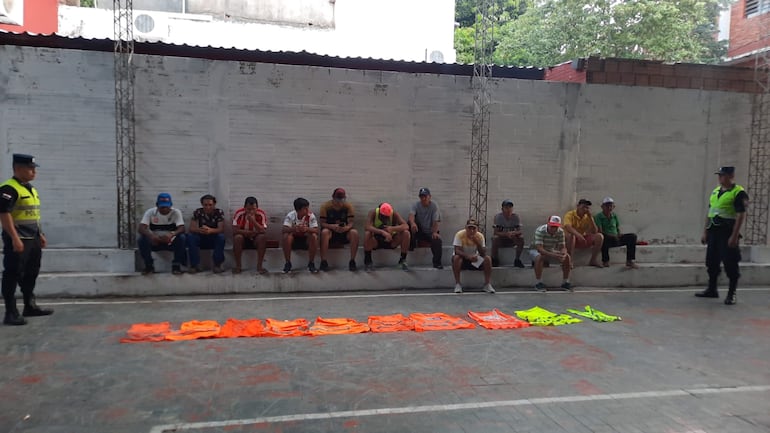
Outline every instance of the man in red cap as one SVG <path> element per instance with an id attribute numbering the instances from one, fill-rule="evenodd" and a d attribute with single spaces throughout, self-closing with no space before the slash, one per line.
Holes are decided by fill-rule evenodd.
<path id="1" fill-rule="evenodd" d="M 379 206 L 368 213 L 365 229 L 366 230 L 364 243 L 365 257 L 365 270 L 370 271 L 374 269 L 371 254 L 371 250 L 380 248 L 393 249 L 400 245 L 401 247 L 401 255 L 397 266 L 404 271 L 408 271 L 408 267 L 406 259 L 410 242 L 410 238 L 409 227 L 405 220 L 397 213 L 389 203 L 381 203 Z"/>
<path id="2" fill-rule="evenodd" d="M 352 272 L 358 270 L 355 259 L 359 243 L 359 235 L 356 229 L 353 228 L 354 216 L 354 207 L 348 202 L 346 202 L 346 191 L 342 188 L 338 188 L 333 191 L 332 199 L 322 204 L 320 209 L 321 241 L 320 253 L 321 257 L 320 270 L 325 272 L 330 269 L 326 258 L 330 243 L 341 245 L 350 243 L 350 253 L 349 270 Z"/>
<path id="3" fill-rule="evenodd" d="M 569 278 L 571 269 L 571 257 L 567 251 L 565 239 L 565 234 L 562 228 L 562 219 L 555 215 L 550 217 L 547 223 L 540 226 L 536 229 L 530 255 L 533 262 L 536 281 L 535 289 L 540 292 L 547 292 L 546 288 L 542 280 L 543 266 L 549 266 L 549 262 L 560 262 L 563 272 L 563 281 L 561 288 L 567 291 L 573 291 Z"/>

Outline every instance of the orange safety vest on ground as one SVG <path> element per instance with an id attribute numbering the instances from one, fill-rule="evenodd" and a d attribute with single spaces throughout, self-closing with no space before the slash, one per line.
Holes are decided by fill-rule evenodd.
<path id="1" fill-rule="evenodd" d="M 259 337 L 263 336 L 265 332 L 265 328 L 261 320 L 256 318 L 243 320 L 228 318 L 225 324 L 220 329 L 220 331 L 217 337 L 222 338 L 254 337 Z"/>
<path id="2" fill-rule="evenodd" d="M 409 317 L 415 322 L 415 331 L 421 332 L 426 331 L 450 330 L 461 329 L 474 329 L 475 325 L 459 317 L 451 316 L 444 313 L 412 313 Z"/>
<path id="3" fill-rule="evenodd" d="M 367 324 L 361 323 L 349 318 L 327 318 L 317 317 L 317 318 L 314 324 L 310 329 L 310 334 L 314 336 L 327 335 L 349 334 L 353 334 L 369 332 L 370 328 Z"/>
<path id="4" fill-rule="evenodd" d="M 131 326 L 127 332 L 127 338 L 123 338 L 119 341 L 122 343 L 145 342 L 154 342 L 163 341 L 166 335 L 171 332 L 170 322 L 162 322 L 160 323 L 139 323 L 131 325 Z"/>
<path id="5" fill-rule="evenodd" d="M 370 316 L 368 322 L 371 332 L 380 333 L 390 332 L 415 331 L 415 324 L 411 319 L 401 314 L 392 314 L 394 315 L 376 316 Z"/>
<path id="6" fill-rule="evenodd" d="M 269 318 L 264 322 L 266 323 L 264 336 L 269 337 L 293 337 L 309 335 L 308 324 L 307 320 L 303 318 L 300 318 L 290 321 Z"/>
<path id="7" fill-rule="evenodd" d="M 218 322 L 210 320 L 202 321 L 194 320 L 182 323 L 179 331 L 173 331 L 166 335 L 166 340 L 172 341 L 193 340 L 197 339 L 217 337 L 221 328 Z"/>
<path id="8" fill-rule="evenodd" d="M 485 312 L 475 312 L 469 311 L 468 316 L 480 324 L 479 325 L 487 329 L 513 329 L 529 327 L 531 325 L 527 322 L 506 314 L 497 309 Z"/>

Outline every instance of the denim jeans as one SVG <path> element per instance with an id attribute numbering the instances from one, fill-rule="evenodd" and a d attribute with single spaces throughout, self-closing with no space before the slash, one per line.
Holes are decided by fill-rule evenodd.
<path id="1" fill-rule="evenodd" d="M 208 250 L 213 248 L 213 262 L 214 266 L 220 266 L 225 260 L 224 256 L 225 240 L 224 234 L 221 233 L 208 235 L 203 235 L 195 233 L 187 233 L 190 267 L 197 267 L 200 263 L 200 250 L 203 249 Z"/>
<path id="2" fill-rule="evenodd" d="M 186 235 L 184 233 L 176 235 L 171 245 L 153 245 L 149 237 L 142 235 L 140 235 L 137 242 L 141 257 L 142 257 L 146 266 L 152 266 L 154 262 L 151 253 L 153 251 L 160 251 L 165 250 L 174 252 L 173 265 L 182 265 L 186 263 Z"/>

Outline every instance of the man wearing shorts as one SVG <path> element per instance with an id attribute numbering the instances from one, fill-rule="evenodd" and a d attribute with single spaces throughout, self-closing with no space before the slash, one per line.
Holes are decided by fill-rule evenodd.
<path id="1" fill-rule="evenodd" d="M 352 205 L 346 201 L 346 191 L 342 188 L 338 188 L 333 191 L 332 199 L 321 205 L 320 212 L 321 238 L 321 250 L 320 248 L 321 259 L 320 270 L 325 272 L 330 269 L 326 259 L 330 243 L 339 245 L 350 244 L 350 253 L 349 270 L 352 272 L 357 270 L 355 259 L 359 243 L 359 235 L 356 229 L 353 228 L 354 216 L 354 210 Z"/>
<path id="2" fill-rule="evenodd" d="M 492 262 L 490 256 L 486 255 L 485 246 L 485 238 L 478 230 L 478 225 L 475 219 L 467 219 L 465 229 L 458 231 L 453 239 L 454 254 L 452 258 L 452 266 L 455 282 L 454 293 L 462 293 L 463 289 L 460 280 L 460 274 L 462 270 L 484 271 L 484 275 L 485 283 L 482 289 L 488 293 L 494 294 L 495 290 L 490 282 L 491 278 Z"/>
<path id="3" fill-rule="evenodd" d="M 576 208 L 566 213 L 563 220 L 566 239 L 567 253 L 572 257 L 575 249 L 583 249 L 592 248 L 592 254 L 589 263 L 590 266 L 603 267 L 598 260 L 598 255 L 600 254 L 604 239 L 603 235 L 599 232 L 591 212 L 591 207 L 592 203 L 586 199 L 580 199 Z"/>
<path id="4" fill-rule="evenodd" d="M 549 266 L 551 261 L 560 263 L 563 271 L 563 281 L 561 288 L 568 291 L 572 291 L 572 287 L 569 281 L 571 266 L 571 256 L 567 252 L 565 244 L 565 235 L 564 231 L 561 227 L 561 217 L 553 215 L 549 218 L 548 223 L 540 226 L 536 229 L 530 254 L 534 267 L 536 282 L 535 289 L 540 292 L 547 292 L 542 279 L 543 268 Z"/>
<path id="5" fill-rule="evenodd" d="M 291 255 L 291 250 L 308 250 L 308 270 L 312 273 L 317 273 L 318 271 L 315 266 L 314 261 L 318 245 L 318 240 L 319 226 L 316 217 L 310 210 L 310 206 L 309 201 L 303 198 L 298 198 L 294 200 L 294 210 L 288 213 L 284 220 L 282 229 L 283 237 L 283 248 L 285 260 L 284 273 L 288 273 L 292 270 Z"/>
<path id="6" fill-rule="evenodd" d="M 266 274 L 267 270 L 264 269 L 263 265 L 266 248 L 267 215 L 263 210 L 258 208 L 258 202 L 256 198 L 250 196 L 245 199 L 244 207 L 236 211 L 234 215 L 232 224 L 233 238 L 233 249 L 235 262 L 235 266 L 232 270 L 233 274 L 239 274 L 242 269 L 241 257 L 243 249 L 257 249 L 257 270 L 259 274 Z"/>
<path id="7" fill-rule="evenodd" d="M 502 202 L 501 212 L 494 216 L 494 232 L 492 250 L 492 260 L 493 266 L 500 266 L 498 253 L 500 247 L 516 247 L 514 266 L 518 268 L 524 268 L 524 264 L 520 261 L 524 246 L 524 238 L 522 234 L 520 219 L 518 214 L 514 213 L 514 203 L 507 199 Z"/>
<path id="8" fill-rule="evenodd" d="M 370 271 L 374 270 L 371 254 L 372 250 L 381 248 L 390 249 L 394 249 L 400 245 L 401 253 L 398 266 L 401 270 L 409 271 L 406 259 L 411 238 L 408 224 L 393 208 L 389 203 L 382 203 L 377 207 L 369 212 L 367 218 L 364 244 L 365 256 L 365 270 Z"/>

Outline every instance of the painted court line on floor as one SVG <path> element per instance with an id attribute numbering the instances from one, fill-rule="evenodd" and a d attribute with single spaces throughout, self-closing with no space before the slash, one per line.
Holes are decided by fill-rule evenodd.
<path id="1" fill-rule="evenodd" d="M 261 424 L 291 422 L 372 416 L 426 413 L 518 406 L 539 405 L 564 403 L 651 398 L 678 397 L 696 397 L 707 394 L 714 394 L 744 392 L 765 392 L 770 391 L 770 386 L 766 385 L 750 386 L 684 389 L 660 391 L 651 391 L 590 395 L 578 395 L 557 397 L 524 399 L 438 405 L 411 406 L 361 410 L 340 411 L 321 413 L 310 413 L 208 422 L 183 423 L 154 426 L 149 433 L 161 433 L 192 430 L 208 428 L 221 428 Z"/>
<path id="2" fill-rule="evenodd" d="M 230 297 L 216 298 L 199 298 L 194 296 L 189 298 L 177 299 L 105 300 L 42 302 L 46 305 L 54 306 L 73 305 L 110 305 L 133 304 L 172 303 L 238 302 L 251 301 L 284 301 L 338 299 L 371 298 L 404 297 L 469 296 L 491 296 L 483 292 L 467 292 L 460 295 L 449 292 L 432 292 L 430 293 L 397 293 L 363 294 L 317 295 L 286 294 L 286 296 L 258 297 L 244 297 L 234 298 Z M 555 291 L 545 294 L 533 291 L 499 291 L 493 296 L 520 295 L 547 296 L 558 295 L 592 294 L 597 293 L 605 294 L 636 293 L 667 293 L 696 292 L 699 288 L 681 289 L 588 289 L 578 290 L 574 293 L 562 291 Z M 770 288 L 741 288 L 738 292 L 759 292 L 770 291 Z"/>

